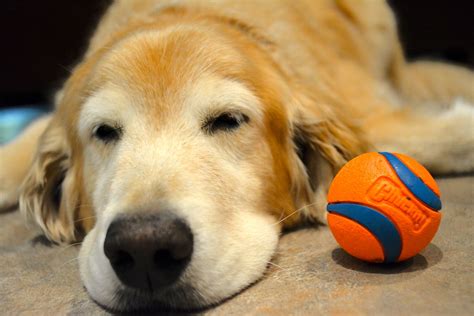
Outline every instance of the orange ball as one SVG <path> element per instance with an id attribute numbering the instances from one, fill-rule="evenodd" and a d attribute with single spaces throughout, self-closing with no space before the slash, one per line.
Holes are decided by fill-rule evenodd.
<path id="1" fill-rule="evenodd" d="M 328 224 L 335 238 L 342 248 L 354 257 L 371 262 L 396 262 L 405 260 L 414 256 L 428 245 L 438 230 L 441 218 L 441 205 L 439 188 L 430 173 L 420 164 L 412 158 L 398 153 L 374 152 L 360 155 L 347 163 L 336 175 L 330 187 L 328 195 Z"/>

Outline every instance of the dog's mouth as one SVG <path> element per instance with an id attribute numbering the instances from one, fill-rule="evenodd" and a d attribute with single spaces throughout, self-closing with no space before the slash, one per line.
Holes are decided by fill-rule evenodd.
<path id="1" fill-rule="evenodd" d="M 212 304 L 207 304 L 205 299 L 199 293 L 196 289 L 189 285 L 182 284 L 173 286 L 166 290 L 155 291 L 136 289 L 125 287 L 116 290 L 113 301 L 114 306 L 105 306 L 99 302 L 95 302 L 106 310 L 113 313 L 133 312 L 134 313 L 151 313 L 174 312 L 198 312 L 211 307 Z"/>

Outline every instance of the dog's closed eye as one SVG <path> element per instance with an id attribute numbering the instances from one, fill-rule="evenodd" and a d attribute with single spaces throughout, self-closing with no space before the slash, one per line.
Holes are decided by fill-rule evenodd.
<path id="1" fill-rule="evenodd" d="M 204 122 L 203 128 L 207 133 L 211 134 L 215 133 L 219 131 L 231 131 L 236 129 L 240 127 L 243 123 L 247 123 L 249 121 L 249 117 L 241 113 L 225 112 L 216 116 L 212 116 L 206 119 L 205 124 Z"/>
<path id="2" fill-rule="evenodd" d="M 101 124 L 96 127 L 93 131 L 93 136 L 103 142 L 106 143 L 120 139 L 120 138 L 122 131 L 120 127 L 115 127 L 105 124 Z"/>

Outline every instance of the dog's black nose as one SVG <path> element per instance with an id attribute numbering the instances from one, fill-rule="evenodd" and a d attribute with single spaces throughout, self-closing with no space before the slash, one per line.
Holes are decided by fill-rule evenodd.
<path id="1" fill-rule="evenodd" d="M 121 216 L 113 221 L 108 229 L 104 244 L 104 252 L 119 279 L 127 286 L 140 289 L 155 290 L 174 283 L 185 269 L 191 258 L 193 250 L 193 235 L 188 225 L 174 214 L 169 212 L 164 213 Z"/>

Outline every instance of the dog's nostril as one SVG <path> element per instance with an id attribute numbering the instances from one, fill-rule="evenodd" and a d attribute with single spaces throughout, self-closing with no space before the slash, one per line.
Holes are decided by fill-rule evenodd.
<path id="1" fill-rule="evenodd" d="M 127 252 L 122 250 L 118 250 L 115 255 L 113 259 L 111 259 L 111 263 L 117 268 L 122 269 L 130 269 L 132 268 L 134 264 L 134 260 L 132 256 Z"/>
<path id="2" fill-rule="evenodd" d="M 157 268 L 164 269 L 168 269 L 176 265 L 176 264 L 179 259 L 175 259 L 172 254 L 169 250 L 159 250 L 155 252 L 153 259 L 154 263 Z"/>
<path id="3" fill-rule="evenodd" d="M 156 267 L 160 269 L 173 269 L 178 267 L 182 264 L 184 264 L 189 260 L 192 253 L 192 243 L 185 242 L 185 243 L 170 244 L 170 248 L 166 249 L 162 249 L 156 250 L 153 257 L 153 261 Z"/>

